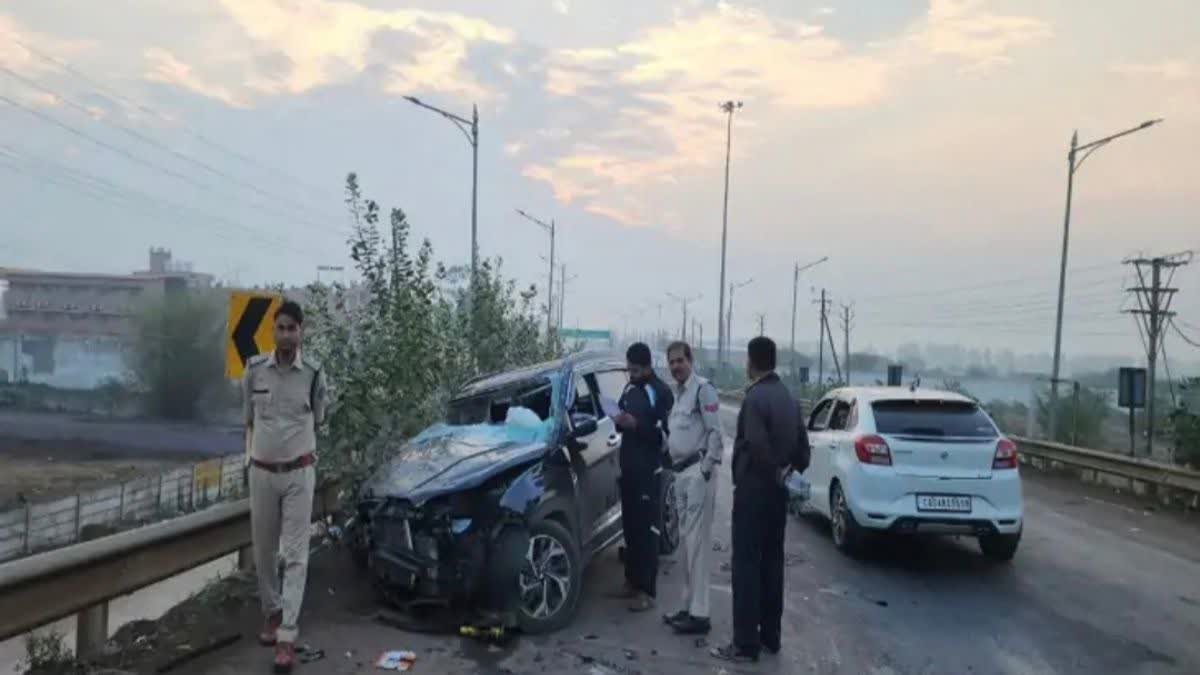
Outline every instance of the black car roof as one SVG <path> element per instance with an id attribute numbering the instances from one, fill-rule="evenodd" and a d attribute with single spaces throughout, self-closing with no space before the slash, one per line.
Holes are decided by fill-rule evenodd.
<path id="1" fill-rule="evenodd" d="M 480 376 L 467 382 L 454 398 L 467 398 L 486 391 L 504 388 L 523 381 L 538 379 L 568 370 L 587 369 L 621 369 L 626 367 L 625 360 L 610 352 L 602 352 L 590 351 L 569 355 L 563 358 L 517 369 Z"/>

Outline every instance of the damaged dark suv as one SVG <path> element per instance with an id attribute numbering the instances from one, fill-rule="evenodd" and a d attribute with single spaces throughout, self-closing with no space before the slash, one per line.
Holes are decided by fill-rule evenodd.
<path id="1" fill-rule="evenodd" d="M 473 606 L 494 610 L 528 633 L 544 633 L 563 628 L 576 612 L 584 565 L 622 537 L 618 458 L 621 438 L 611 419 L 628 378 L 624 362 L 609 356 L 581 355 L 517 371 L 478 379 L 465 385 L 450 403 L 445 420 L 399 446 L 393 459 L 376 473 L 361 489 L 351 544 L 358 561 L 367 568 L 389 602 L 404 607 L 424 604 Z M 671 475 L 665 470 L 662 523 L 664 554 L 672 551 L 679 541 Z"/>

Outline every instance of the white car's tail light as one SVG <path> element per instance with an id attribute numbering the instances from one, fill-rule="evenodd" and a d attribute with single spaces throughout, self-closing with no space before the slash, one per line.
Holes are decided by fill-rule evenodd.
<path id="1" fill-rule="evenodd" d="M 865 435 L 855 438 L 855 452 L 859 461 L 867 464 L 888 465 L 892 464 L 890 449 L 886 442 L 882 437 L 875 435 Z"/>
<path id="2" fill-rule="evenodd" d="M 997 443 L 993 464 L 993 469 L 1016 469 L 1018 460 L 1016 443 L 1006 438 L 1001 438 Z"/>

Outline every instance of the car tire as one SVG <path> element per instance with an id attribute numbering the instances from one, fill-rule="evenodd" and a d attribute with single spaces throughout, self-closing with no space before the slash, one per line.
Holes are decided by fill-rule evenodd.
<path id="1" fill-rule="evenodd" d="M 659 553 L 663 556 L 674 554 L 680 543 L 679 515 L 677 510 L 675 473 L 668 469 L 664 469 L 661 475 L 660 488 L 660 508 L 658 528 L 660 533 L 659 542 Z"/>
<path id="2" fill-rule="evenodd" d="M 867 534 L 854 518 L 847 504 L 844 493 L 839 483 L 835 482 L 832 486 L 830 492 L 830 517 L 831 533 L 835 546 L 843 553 L 851 556 L 855 556 L 861 553 L 864 547 Z"/>
<path id="3" fill-rule="evenodd" d="M 1017 550 L 1021 536 L 1020 532 L 1013 534 L 993 534 L 981 536 L 978 540 L 981 551 L 986 557 L 999 562 L 1007 562 L 1013 559 Z"/>
<path id="4" fill-rule="evenodd" d="M 562 524 L 552 520 L 541 520 L 530 529 L 528 550 L 518 583 L 519 608 L 517 614 L 518 625 L 523 632 L 530 634 L 544 634 L 557 631 L 568 625 L 576 613 L 581 590 L 582 576 L 582 558 L 574 538 Z"/>

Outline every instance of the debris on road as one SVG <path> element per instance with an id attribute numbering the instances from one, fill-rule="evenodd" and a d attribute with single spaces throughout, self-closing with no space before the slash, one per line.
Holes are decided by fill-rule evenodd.
<path id="1" fill-rule="evenodd" d="M 714 540 L 712 547 L 713 551 L 718 552 L 724 552 L 726 549 L 725 545 L 719 540 Z"/>
<path id="2" fill-rule="evenodd" d="M 413 651 L 396 650 L 382 653 L 375 664 L 378 668 L 383 670 L 408 671 L 415 663 L 417 656 Z"/>
<path id="3" fill-rule="evenodd" d="M 635 650 L 629 649 L 625 649 L 624 654 L 626 659 L 632 661 L 638 660 L 638 654 Z"/>
<path id="4" fill-rule="evenodd" d="M 708 646 L 708 642 L 706 638 L 700 637 L 695 639 L 694 646 L 697 648 L 702 649 Z"/>
<path id="5" fill-rule="evenodd" d="M 297 646 L 296 652 L 301 663 L 310 663 L 321 660 L 325 658 L 325 654 L 324 650 L 312 647 L 311 645 L 305 643 Z"/>

